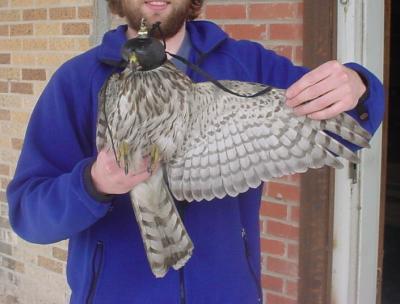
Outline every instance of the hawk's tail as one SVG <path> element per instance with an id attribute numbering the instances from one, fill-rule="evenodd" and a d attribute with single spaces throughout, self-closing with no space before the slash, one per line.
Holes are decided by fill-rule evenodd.
<path id="1" fill-rule="evenodd" d="M 135 215 L 140 229 L 147 257 L 153 274 L 157 277 L 163 277 L 171 266 L 176 269 L 181 268 L 188 260 L 192 256 L 193 244 L 185 228 L 177 210 L 172 196 L 169 191 L 163 177 L 163 171 L 160 167 L 155 174 L 151 176 L 148 180 L 136 186 L 130 193 Z"/>

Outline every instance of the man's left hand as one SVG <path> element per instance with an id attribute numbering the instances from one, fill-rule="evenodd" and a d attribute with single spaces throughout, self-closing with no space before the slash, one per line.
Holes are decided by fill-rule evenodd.
<path id="1" fill-rule="evenodd" d="M 353 109 L 357 105 L 359 98 L 366 92 L 366 87 L 357 72 L 344 66 L 337 61 L 329 61 L 306 74 L 296 82 L 288 88 L 286 93 L 287 101 L 287 105 L 294 108 L 295 115 L 306 115 L 311 118 L 319 120 L 331 118 L 345 111 Z"/>

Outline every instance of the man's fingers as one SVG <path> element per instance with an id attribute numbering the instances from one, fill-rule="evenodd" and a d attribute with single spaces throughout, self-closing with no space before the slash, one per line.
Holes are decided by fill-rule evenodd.
<path id="1" fill-rule="evenodd" d="M 340 67 L 340 63 L 332 61 L 325 63 L 311 71 L 306 74 L 296 82 L 287 89 L 286 96 L 289 100 L 293 98 L 302 92 L 302 91 L 326 78 L 332 73 L 332 68 L 337 65 Z"/>
<path id="2" fill-rule="evenodd" d="M 288 99 L 286 102 L 288 106 L 293 107 L 298 106 L 315 99 L 328 93 L 336 88 L 340 85 L 340 80 L 333 77 L 329 77 L 305 89 L 292 99 Z"/>
<path id="3" fill-rule="evenodd" d="M 341 100 L 341 99 L 344 95 L 343 91 L 342 91 L 338 89 L 331 91 L 326 94 L 321 96 L 306 103 L 304 103 L 298 106 L 293 109 L 295 114 L 300 116 L 302 115 L 306 115 L 323 110 L 324 109 Z"/>
<path id="4" fill-rule="evenodd" d="M 121 188 L 126 189 L 131 189 L 136 185 L 148 179 L 151 175 L 147 170 L 143 170 L 143 171 L 132 174 L 125 175 L 124 173 L 122 174 L 118 177 L 116 179 L 121 187 Z"/>
<path id="5" fill-rule="evenodd" d="M 106 170 L 110 174 L 114 173 L 120 170 L 121 170 L 115 158 L 113 151 L 108 151 L 102 150 L 101 152 L 100 150 L 98 157 L 98 161 L 102 163 Z"/>
<path id="6" fill-rule="evenodd" d="M 344 107 L 342 102 L 338 102 L 340 103 L 336 103 L 320 111 L 318 111 L 308 115 L 308 117 L 312 119 L 319 120 L 328 119 L 336 116 L 344 111 L 343 108 Z"/>
<path id="7" fill-rule="evenodd" d="M 135 175 L 129 175 L 126 180 L 125 182 L 129 185 L 135 185 L 144 181 L 150 177 L 151 175 L 151 173 L 146 170 L 144 170 L 144 171 L 136 173 Z"/>
<path id="8" fill-rule="evenodd" d="M 135 176 L 143 173 L 148 171 L 149 157 L 144 157 L 138 167 L 133 170 L 129 171 L 128 176 Z"/>
<path id="9" fill-rule="evenodd" d="M 113 184 L 113 189 L 114 193 L 118 194 L 125 193 L 130 190 L 135 186 L 140 183 L 148 179 L 151 175 L 151 173 L 146 170 L 134 173 L 129 173 L 127 176 L 122 168 L 121 170 L 109 178 L 109 184 Z"/>
<path id="10" fill-rule="evenodd" d="M 129 192 L 132 189 L 138 184 L 148 179 L 151 175 L 149 172 L 145 171 L 142 172 L 135 175 L 124 175 L 122 174 L 116 177 L 112 178 L 112 188 L 111 193 L 116 194 L 120 194 Z"/>

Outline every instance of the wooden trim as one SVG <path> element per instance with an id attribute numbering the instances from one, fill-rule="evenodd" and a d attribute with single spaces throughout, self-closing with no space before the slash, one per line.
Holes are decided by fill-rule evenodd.
<path id="1" fill-rule="evenodd" d="M 326 304 L 330 302 L 331 287 L 333 228 L 334 171 L 328 167 L 317 170 L 311 170 L 301 176 L 301 180 L 299 258 L 299 282 L 298 303 Z M 304 65 L 313 68 L 329 60 L 336 58 L 336 45 L 337 37 L 336 33 L 337 7 L 335 0 L 304 0 L 304 20 L 303 61 Z"/>
<path id="2" fill-rule="evenodd" d="M 389 116 L 389 111 L 386 111 L 383 123 L 382 134 L 382 158 L 381 181 L 380 205 L 379 228 L 378 264 L 377 275 L 377 293 L 376 304 L 380 304 L 382 301 L 382 281 L 383 269 L 384 247 L 384 238 L 385 216 L 386 193 L 387 167 L 388 138 Z M 384 69 L 383 82 L 385 90 L 385 108 L 389 110 L 389 95 L 390 73 L 390 65 L 391 27 L 391 12 L 392 0 L 385 0 L 385 20 L 384 31 L 385 35 L 384 40 Z"/>

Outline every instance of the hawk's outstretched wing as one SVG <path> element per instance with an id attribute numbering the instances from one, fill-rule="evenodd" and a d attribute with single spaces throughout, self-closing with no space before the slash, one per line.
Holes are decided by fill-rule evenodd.
<path id="1" fill-rule="evenodd" d="M 332 119 L 321 121 L 312 120 L 306 117 L 297 117 L 289 107 L 285 106 L 285 90 L 273 89 L 266 94 L 255 98 L 238 97 L 223 91 L 210 82 L 194 84 L 193 97 L 190 101 L 190 121 L 184 145 L 167 167 L 169 185 L 173 194 L 177 199 L 191 201 L 210 200 L 216 197 L 221 198 L 226 195 L 235 196 L 257 186 L 262 182 L 276 177 L 305 171 L 309 168 L 319 168 L 325 165 L 339 168 L 343 165 L 334 155 L 339 155 L 353 162 L 358 162 L 356 154 L 327 134 L 324 130 L 331 132 L 361 147 L 366 147 L 371 136 L 352 118 L 344 113 Z M 236 92 L 244 94 L 252 94 L 264 89 L 264 85 L 234 81 L 220 81 L 223 85 Z"/>

